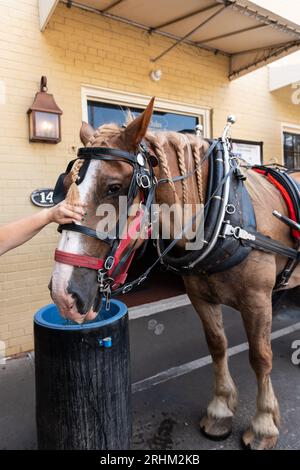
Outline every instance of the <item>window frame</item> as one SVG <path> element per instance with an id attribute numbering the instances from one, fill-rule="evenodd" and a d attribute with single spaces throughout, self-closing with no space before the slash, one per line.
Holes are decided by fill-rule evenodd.
<path id="1" fill-rule="evenodd" d="M 145 108 L 151 99 L 151 96 L 143 95 L 129 92 L 125 92 L 106 88 L 84 85 L 81 86 L 82 107 L 82 120 L 88 122 L 88 100 L 126 106 Z M 202 118 L 203 122 L 203 137 L 207 138 L 211 138 L 212 134 L 212 110 L 210 107 L 202 106 L 196 106 L 180 102 L 157 98 L 155 101 L 155 109 L 158 111 L 168 112 L 192 116 L 195 117 Z"/>
<path id="2" fill-rule="evenodd" d="M 292 123 L 287 123 L 283 122 L 285 123 L 281 123 L 281 152 L 282 164 L 285 165 L 284 148 L 284 133 L 287 133 L 296 134 L 300 135 L 300 125 Z"/>

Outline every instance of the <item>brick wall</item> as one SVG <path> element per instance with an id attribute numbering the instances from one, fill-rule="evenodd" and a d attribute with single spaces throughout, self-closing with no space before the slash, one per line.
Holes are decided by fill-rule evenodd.
<path id="1" fill-rule="evenodd" d="M 0 104 L 0 200 L 1 206 L 0 223 L 4 223 L 39 210 L 28 201 L 31 191 L 40 187 L 53 187 L 57 176 L 74 154 L 73 146 L 79 145 L 78 133 L 82 117 L 81 104 L 81 84 L 87 84 L 149 95 L 196 105 L 212 107 L 214 136 L 222 131 L 227 114 L 234 113 L 239 117 L 234 129 L 234 138 L 264 141 L 265 161 L 274 156 L 281 160 L 281 121 L 299 124 L 299 107 L 291 103 L 288 92 L 269 93 L 267 68 L 261 69 L 230 84 L 227 79 L 228 62 L 226 57 L 219 56 L 185 45 L 181 45 L 164 58 L 159 65 L 163 72 L 163 79 L 156 84 L 149 79 L 149 72 L 152 67 L 149 59 L 157 55 L 170 44 L 169 40 L 156 36 L 149 36 L 144 32 L 131 27 L 76 8 L 68 9 L 63 4 L 59 5 L 44 34 L 39 31 L 38 0 L 0 0 L 0 79 L 6 88 L 4 104 Z M 38 308 L 50 302 L 47 286 L 50 277 L 53 251 L 57 241 L 56 226 L 49 226 L 27 244 L 3 256 L 0 262 L 0 339 L 6 343 L 6 354 L 9 355 L 32 349 L 32 315 Z M 62 142 L 57 145 L 33 144 L 28 143 L 28 126 L 26 113 L 38 88 L 41 75 L 47 75 L 49 89 L 64 112 L 62 120 Z"/>

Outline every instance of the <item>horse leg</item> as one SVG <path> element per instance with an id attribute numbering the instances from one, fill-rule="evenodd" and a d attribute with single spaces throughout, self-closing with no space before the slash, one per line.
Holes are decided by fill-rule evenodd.
<path id="1" fill-rule="evenodd" d="M 237 404 L 237 393 L 236 388 L 229 372 L 227 360 L 227 341 L 223 326 L 221 307 L 220 305 L 207 303 L 198 297 L 189 294 L 192 303 L 202 321 L 209 350 L 212 356 L 214 373 L 214 395 L 212 400 L 207 407 L 207 412 L 200 422 L 200 427 L 204 435 L 212 439 L 219 440 L 227 438 L 230 434 L 232 430 L 233 415 Z"/>
<path id="2" fill-rule="evenodd" d="M 251 365 L 256 375 L 258 391 L 257 396 L 257 410 L 250 427 L 242 436 L 242 442 L 248 449 L 261 450 L 274 448 L 278 440 L 280 417 L 279 406 L 273 390 L 270 375 L 272 367 L 272 353 L 270 340 L 272 320 L 272 307 L 271 296 L 261 295 L 256 291 L 249 302 L 244 302 L 241 311 L 249 343 L 249 357 Z"/>

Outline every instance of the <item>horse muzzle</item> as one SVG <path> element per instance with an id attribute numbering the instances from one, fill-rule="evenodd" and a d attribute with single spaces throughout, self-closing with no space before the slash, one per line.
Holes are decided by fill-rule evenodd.
<path id="1" fill-rule="evenodd" d="M 62 316 L 67 319 L 80 323 L 95 318 L 99 310 L 101 299 L 101 297 L 98 291 L 96 281 L 96 273 L 89 269 L 79 268 L 73 267 L 70 273 L 64 272 L 61 265 L 57 264 L 55 268 L 49 284 L 49 288 L 52 299 L 57 306 Z"/>

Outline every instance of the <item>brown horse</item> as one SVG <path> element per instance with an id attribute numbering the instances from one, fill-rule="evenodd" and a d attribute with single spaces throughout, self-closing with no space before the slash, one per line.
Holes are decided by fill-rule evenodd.
<path id="1" fill-rule="evenodd" d="M 198 274 L 183 276 L 187 294 L 202 321 L 209 349 L 212 356 L 215 379 L 214 394 L 200 425 L 203 432 L 209 437 L 215 438 L 226 437 L 232 429 L 232 420 L 237 404 L 237 390 L 229 372 L 227 360 L 227 342 L 222 322 L 221 304 L 225 304 L 241 312 L 248 339 L 250 363 L 256 375 L 258 389 L 256 414 L 242 438 L 244 444 L 250 449 L 269 449 L 274 447 L 278 439 L 280 418 L 279 407 L 271 382 L 272 354 L 270 339 L 272 320 L 272 294 L 277 274 L 285 267 L 286 259 L 281 256 L 263 252 L 253 249 L 244 261 L 226 271 L 210 275 Z M 172 177 L 185 174 L 199 162 L 209 145 L 201 137 L 170 132 L 158 132 L 154 134 L 147 131 L 153 109 L 153 98 L 145 111 L 124 129 L 112 124 L 102 126 L 95 130 L 87 124 L 83 123 L 80 134 L 83 144 L 88 147 L 108 147 L 136 153 L 138 144 L 144 139 L 160 163 L 154 169 L 157 178 L 167 178 L 167 182 L 158 186 L 156 192 L 156 202 L 171 205 L 175 202 L 196 204 L 203 201 L 207 185 L 209 165 L 208 160 L 189 178 L 172 183 Z M 97 276 L 95 271 L 81 267 L 75 267 L 55 262 L 52 279 L 52 297 L 64 317 L 80 322 L 95 317 L 99 306 Z M 132 168 L 127 163 L 118 161 L 91 161 L 83 182 L 78 187 L 81 200 L 87 204 L 86 225 L 95 229 L 97 221 L 95 213 L 97 206 L 109 202 L 117 207 L 118 196 L 127 194 L 131 178 Z M 275 210 L 287 215 L 287 207 L 279 191 L 263 176 L 245 168 L 246 183 L 254 208 L 258 231 L 293 248 L 290 229 L 271 214 Z M 102 242 L 78 233 L 63 231 L 58 248 L 66 252 L 83 254 L 101 258 L 108 252 L 108 246 Z M 298 265 L 289 283 L 289 288 L 300 286 L 300 269 Z M 183 240 L 178 248 L 184 250 Z M 66 177 L 66 187 L 70 183 Z"/>

